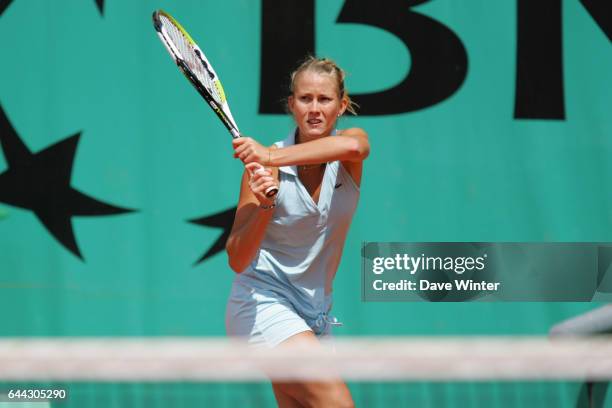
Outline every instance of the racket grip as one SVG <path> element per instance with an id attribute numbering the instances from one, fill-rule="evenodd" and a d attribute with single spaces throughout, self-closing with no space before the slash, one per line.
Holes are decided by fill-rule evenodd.
<path id="1" fill-rule="evenodd" d="M 265 192 L 266 197 L 270 198 L 275 196 L 278 192 L 278 187 L 276 186 L 271 186 L 266 189 Z M 256 173 L 264 170 L 264 167 L 260 165 L 259 164 L 259 168 L 254 172 Z"/>
<path id="2" fill-rule="evenodd" d="M 266 197 L 270 198 L 275 196 L 278 192 L 278 187 L 274 186 L 272 186 L 267 189 L 266 189 L 265 193 Z"/>

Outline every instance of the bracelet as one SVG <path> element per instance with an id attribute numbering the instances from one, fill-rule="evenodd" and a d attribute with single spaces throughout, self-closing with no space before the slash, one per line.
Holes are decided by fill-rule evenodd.
<path id="1" fill-rule="evenodd" d="M 272 204 L 265 206 L 267 205 L 261 205 L 258 207 L 264 210 L 267 210 L 272 209 L 276 207 L 276 203 L 275 202 L 271 203 Z"/>

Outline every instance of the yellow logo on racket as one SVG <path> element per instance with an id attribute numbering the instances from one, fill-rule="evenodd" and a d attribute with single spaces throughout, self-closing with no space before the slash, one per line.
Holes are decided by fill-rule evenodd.
<path id="1" fill-rule="evenodd" d="M 215 88 L 216 88 L 219 95 L 221 99 L 221 103 L 225 103 L 226 102 L 226 98 L 223 87 L 222 86 L 219 80 L 215 80 L 217 81 L 214 81 Z"/>

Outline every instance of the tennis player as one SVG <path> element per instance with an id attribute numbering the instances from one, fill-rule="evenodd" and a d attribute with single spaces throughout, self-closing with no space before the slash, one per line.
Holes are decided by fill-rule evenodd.
<path id="1" fill-rule="evenodd" d="M 370 148 L 366 132 L 358 128 L 336 130 L 337 119 L 347 111 L 355 113 L 354 104 L 349 97 L 344 84 L 344 73 L 332 60 L 310 57 L 292 73 L 288 107 L 297 125 L 284 140 L 266 148 L 250 137 L 241 137 L 233 141 L 234 155 L 246 164 L 234 224 L 226 245 L 230 266 L 237 273 L 227 306 L 226 323 L 228 335 L 246 336 L 251 344 L 270 347 L 281 347 L 291 344 L 319 346 L 319 338 L 330 334 L 332 326 L 341 325 L 330 313 L 332 302 L 332 283 L 339 264 L 348 229 L 358 202 L 363 160 L 368 156 Z M 342 407 L 354 405 L 348 387 L 339 379 L 322 382 L 273 382 L 273 390 L 280 407 Z M 274 184 L 279 187 L 278 194 L 270 199 L 264 192 Z M 267 169 L 261 169 L 257 163 L 263 164 Z"/>

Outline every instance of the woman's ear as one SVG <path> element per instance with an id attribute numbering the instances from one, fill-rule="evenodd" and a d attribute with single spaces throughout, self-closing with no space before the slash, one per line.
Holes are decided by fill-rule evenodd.
<path id="1" fill-rule="evenodd" d="M 342 116 L 345 112 L 348 106 L 348 99 L 346 96 L 342 98 L 341 103 L 340 110 L 338 116 Z"/>
<path id="2" fill-rule="evenodd" d="M 290 112 L 293 113 L 294 104 L 294 100 L 293 95 L 292 95 L 288 97 L 287 102 L 287 106 Z"/>

